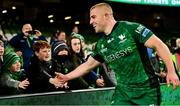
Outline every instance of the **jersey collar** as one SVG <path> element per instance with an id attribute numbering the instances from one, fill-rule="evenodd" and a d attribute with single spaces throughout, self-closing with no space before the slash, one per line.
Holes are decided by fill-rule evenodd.
<path id="1" fill-rule="evenodd" d="M 118 24 L 118 22 L 116 22 L 115 25 L 114 25 L 112 30 L 110 34 L 106 35 L 108 36 L 111 36 L 112 32 L 117 28 Z"/>

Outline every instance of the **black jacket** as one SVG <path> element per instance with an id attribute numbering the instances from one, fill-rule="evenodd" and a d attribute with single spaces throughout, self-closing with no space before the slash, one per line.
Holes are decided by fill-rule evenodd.
<path id="1" fill-rule="evenodd" d="M 53 71 L 59 72 L 65 74 L 69 73 L 69 72 L 73 71 L 74 67 L 75 68 L 73 63 L 72 62 L 70 57 L 57 57 L 53 58 L 55 59 L 53 62 Z M 69 81 L 68 82 L 69 89 L 67 90 L 74 90 L 81 89 L 85 89 L 89 88 L 89 86 L 87 82 L 82 78 L 84 77 L 80 77 Z"/>
<path id="2" fill-rule="evenodd" d="M 50 84 L 49 81 L 50 78 L 54 76 L 52 76 L 53 74 L 52 67 L 52 63 L 51 61 L 45 62 L 47 61 L 41 61 L 37 58 L 38 57 L 34 55 L 31 59 L 31 61 L 26 74 L 27 74 L 28 79 L 30 82 L 30 86 L 29 86 L 27 91 L 31 93 L 42 92 L 53 91 L 55 89 L 54 85 Z"/>

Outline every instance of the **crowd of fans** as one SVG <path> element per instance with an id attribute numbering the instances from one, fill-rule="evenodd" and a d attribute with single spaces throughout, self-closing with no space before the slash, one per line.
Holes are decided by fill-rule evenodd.
<path id="1" fill-rule="evenodd" d="M 84 37 L 78 33 L 78 28 L 76 25 L 73 29 L 71 34 L 67 37 L 65 31 L 61 30 L 55 33 L 54 33 L 49 42 L 46 37 L 42 35 L 40 31 L 32 28 L 31 24 L 28 23 L 23 25 L 21 32 L 14 36 L 9 40 L 5 41 L 2 35 L 0 41 L 0 54 L 1 58 L 0 63 L 0 95 L 10 95 L 26 93 L 35 93 L 55 91 L 70 90 L 87 89 L 103 87 L 111 87 L 116 85 L 115 75 L 111 69 L 110 70 L 104 62 L 101 66 L 82 77 L 77 78 L 73 80 L 69 81 L 61 87 L 59 87 L 60 83 L 55 73 L 61 73 L 65 74 L 70 72 L 81 64 L 84 63 L 92 52 L 87 52 L 85 41 Z"/>

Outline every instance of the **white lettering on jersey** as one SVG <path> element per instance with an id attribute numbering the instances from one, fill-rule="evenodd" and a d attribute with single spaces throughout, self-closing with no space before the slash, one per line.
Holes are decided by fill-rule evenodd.
<path id="1" fill-rule="evenodd" d="M 103 53 L 107 51 L 107 48 L 104 48 L 99 51 L 102 53 Z"/>
<path id="2" fill-rule="evenodd" d="M 116 52 L 105 57 L 105 58 L 107 62 L 111 62 L 122 57 L 127 55 L 131 53 L 132 52 L 132 48 L 130 47 L 128 47 L 124 49 Z"/>
<path id="3" fill-rule="evenodd" d="M 115 38 L 110 38 L 112 39 L 107 40 L 107 43 L 111 43 L 114 39 Z"/>

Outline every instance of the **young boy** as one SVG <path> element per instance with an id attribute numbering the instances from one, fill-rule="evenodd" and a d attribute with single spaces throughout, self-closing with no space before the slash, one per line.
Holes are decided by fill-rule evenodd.
<path id="1" fill-rule="evenodd" d="M 31 59 L 30 64 L 27 71 L 27 76 L 31 84 L 29 88 L 28 86 L 28 92 L 30 93 L 45 92 L 52 91 L 56 90 L 56 88 L 59 84 L 59 82 L 55 76 L 53 75 L 55 75 L 52 70 L 51 52 L 51 47 L 49 43 L 45 41 L 37 41 L 33 46 L 34 55 Z"/>
<path id="2" fill-rule="evenodd" d="M 4 91 L 0 93 L 3 95 L 9 95 L 22 93 L 23 90 L 27 88 L 26 87 L 30 84 L 27 78 L 25 78 L 25 75 L 21 69 L 21 65 L 19 56 L 17 56 L 17 54 L 13 52 L 8 52 L 10 53 L 5 54 L 3 58 L 5 59 L 3 61 L 2 72 L 0 76 L 0 82 L 1 90 Z"/>

